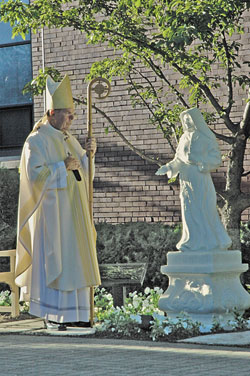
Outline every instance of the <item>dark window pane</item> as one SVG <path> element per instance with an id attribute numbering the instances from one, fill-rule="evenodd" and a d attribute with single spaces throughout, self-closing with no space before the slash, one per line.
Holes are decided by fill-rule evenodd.
<path id="1" fill-rule="evenodd" d="M 8 148 L 13 147 L 22 146 L 27 136 L 31 130 L 32 114 L 32 107 L 31 106 L 27 107 L 24 107 L 12 109 L 0 109 L 0 148 Z"/>
<path id="2" fill-rule="evenodd" d="M 30 81 L 32 77 L 31 64 L 31 53 L 30 44 L 22 45 L 0 48 L 0 106 L 5 106 L 19 104 L 26 104 L 32 102 L 32 98 L 30 94 L 23 95 L 22 90 L 25 84 Z"/>

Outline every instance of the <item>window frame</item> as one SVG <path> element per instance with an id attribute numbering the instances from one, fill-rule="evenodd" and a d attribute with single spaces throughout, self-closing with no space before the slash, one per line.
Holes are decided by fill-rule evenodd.
<path id="1" fill-rule="evenodd" d="M 29 110 L 30 114 L 30 128 L 29 132 L 32 130 L 34 118 L 34 105 L 33 98 L 31 102 L 27 102 L 11 104 L 2 104 L 2 106 L 0 102 L 0 111 L 4 110 L 8 111 L 21 109 L 26 110 L 24 109 Z M 7 43 L 0 44 L 0 49 L 3 48 L 8 48 L 25 45 L 29 44 L 30 46 L 30 55 L 31 73 L 31 77 L 30 77 L 32 80 L 32 43 L 31 32 L 28 39 L 20 41 L 15 41 Z M 0 144 L 0 157 L 1 161 L 5 156 L 6 151 L 9 151 L 11 155 L 20 157 L 21 152 L 23 145 L 17 144 L 19 145 L 4 145 Z M 14 154 L 12 154 L 13 149 L 14 150 L 15 150 Z"/>

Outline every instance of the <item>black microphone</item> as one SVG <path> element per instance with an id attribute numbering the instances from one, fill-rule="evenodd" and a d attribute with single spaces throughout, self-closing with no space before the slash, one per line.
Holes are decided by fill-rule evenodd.
<path id="1" fill-rule="evenodd" d="M 73 172 L 75 177 L 77 181 L 81 181 L 82 180 L 80 174 L 78 170 L 72 170 L 72 172 Z"/>

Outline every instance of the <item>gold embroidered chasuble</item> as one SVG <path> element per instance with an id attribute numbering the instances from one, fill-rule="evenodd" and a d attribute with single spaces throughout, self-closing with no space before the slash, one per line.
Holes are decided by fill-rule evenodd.
<path id="1" fill-rule="evenodd" d="M 42 125 L 28 136 L 23 149 L 20 166 L 20 187 L 18 217 L 17 252 L 16 269 L 16 284 L 21 287 L 27 286 L 29 291 L 30 284 L 33 252 L 37 252 L 39 248 L 44 248 L 46 281 L 47 287 L 65 291 L 72 291 L 83 287 L 96 286 L 101 283 L 96 252 L 96 235 L 94 227 L 91 223 L 88 204 L 88 176 L 86 151 L 82 149 L 78 141 L 69 133 L 63 133 L 47 123 Z M 63 162 L 69 153 L 81 161 L 80 175 L 82 180 L 78 183 L 72 171 L 67 171 Z"/>

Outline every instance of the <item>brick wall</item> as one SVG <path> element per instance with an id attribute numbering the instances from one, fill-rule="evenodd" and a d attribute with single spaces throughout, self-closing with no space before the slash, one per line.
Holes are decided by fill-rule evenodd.
<path id="1" fill-rule="evenodd" d="M 96 156 L 96 172 L 94 184 L 94 218 L 96 222 L 105 221 L 114 223 L 132 221 L 161 221 L 171 223 L 180 222 L 180 209 L 178 184 L 168 185 L 166 177 L 159 177 L 155 176 L 157 165 L 144 161 L 128 148 L 117 134 L 113 130 L 106 134 L 105 129 L 108 125 L 104 118 L 93 111 L 93 130 L 98 142 L 98 150 Z M 44 30 L 45 66 L 53 66 L 60 70 L 63 74 L 67 73 L 70 77 L 74 96 L 82 95 L 86 96 L 87 88 L 84 78 L 89 72 L 92 63 L 112 54 L 107 48 L 100 46 L 90 46 L 85 44 L 84 38 L 81 33 L 67 28 L 63 30 Z M 148 121 L 148 112 L 139 108 L 132 109 L 126 85 L 123 80 L 116 78 L 112 83 L 112 93 L 103 101 L 95 101 L 96 104 L 108 114 L 123 133 L 136 147 L 152 156 L 160 155 L 161 159 L 165 161 L 169 160 L 173 155 L 167 143 L 163 138 L 161 132 L 155 129 Z M 86 106 L 77 106 L 76 111 L 77 117 L 72 127 L 72 131 L 82 143 L 86 134 Z M 41 34 L 32 35 L 33 73 L 35 77 L 38 70 L 42 68 L 42 53 Z M 240 118 L 244 104 L 245 92 L 238 90 L 234 112 L 235 118 Z M 226 159 L 224 165 L 213 175 L 215 184 L 219 186 L 225 183 Z M 34 109 L 35 121 L 43 114 L 43 97 L 35 98 Z M 250 60 L 249 44 L 250 30 L 248 35 L 242 36 L 246 43 L 243 59 Z M 250 174 L 243 181 L 243 190 L 250 191 Z M 178 80 L 178 75 L 169 71 L 173 84 Z M 250 152 L 246 158 L 246 170 L 250 170 Z M 216 127 L 217 131 L 225 131 L 222 124 L 218 123 Z M 243 220 L 249 220 L 249 210 L 242 215 Z M 220 143 L 224 155 L 227 151 L 227 146 Z M 246 22 L 250 21 L 247 17 Z"/>

